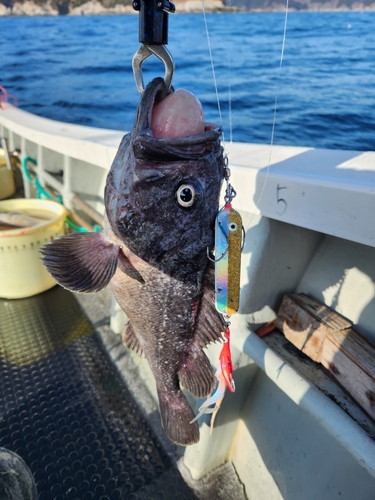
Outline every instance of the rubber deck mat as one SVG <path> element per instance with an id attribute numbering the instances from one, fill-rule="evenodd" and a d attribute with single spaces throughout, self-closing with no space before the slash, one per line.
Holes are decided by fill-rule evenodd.
<path id="1" fill-rule="evenodd" d="M 162 448 L 106 354 L 90 323 L 83 313 L 73 295 L 60 287 L 55 287 L 47 292 L 27 299 L 11 300 L 0 299 L 0 445 L 19 454 L 28 465 L 35 479 L 40 500 L 106 500 L 183 499 L 192 500 L 196 498 Z"/>

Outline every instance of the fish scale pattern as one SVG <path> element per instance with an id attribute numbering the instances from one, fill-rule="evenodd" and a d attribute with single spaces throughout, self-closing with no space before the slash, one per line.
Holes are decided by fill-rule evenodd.
<path id="1" fill-rule="evenodd" d="M 29 299 L 11 300 L 0 299 L 0 445 L 15 452 L 22 457 L 33 473 L 40 500 L 100 500 L 181 499 L 192 500 L 196 497 L 184 482 L 178 471 L 165 453 L 106 354 L 91 325 L 82 312 L 73 295 L 59 287 Z"/>

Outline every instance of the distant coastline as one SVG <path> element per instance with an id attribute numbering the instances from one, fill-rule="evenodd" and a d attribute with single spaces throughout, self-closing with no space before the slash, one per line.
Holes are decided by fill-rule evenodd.
<path id="1" fill-rule="evenodd" d="M 70 15 L 76 16 L 85 15 L 103 15 L 126 14 L 138 14 L 133 8 L 129 0 L 27 0 L 23 1 L 15 0 L 0 0 L 0 16 L 47 16 Z M 175 3 L 177 13 L 193 13 L 202 11 L 202 7 L 201 0 L 177 0 Z M 205 0 L 205 8 L 207 12 L 229 12 L 241 10 L 237 7 L 232 7 L 226 6 L 222 0 Z"/>
<path id="2" fill-rule="evenodd" d="M 0 16 L 10 16 L 15 17 L 24 16 L 95 15 L 136 14 L 129 0 L 14 0 L 0 0 Z M 370 11 L 375 10 L 375 0 L 289 0 L 289 10 L 314 12 L 329 11 Z M 274 12 L 285 11 L 285 3 L 281 0 L 205 0 L 205 12 Z M 176 13 L 198 13 L 202 11 L 201 0 L 175 0 Z"/>

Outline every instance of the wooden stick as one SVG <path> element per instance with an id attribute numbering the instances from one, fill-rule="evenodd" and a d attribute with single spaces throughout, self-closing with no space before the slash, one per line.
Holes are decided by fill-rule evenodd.
<path id="1" fill-rule="evenodd" d="M 93 232 L 94 230 L 92 225 L 87 222 L 78 214 L 75 211 L 71 210 L 70 212 L 73 220 L 76 224 L 81 226 L 86 229 L 90 232 Z"/>
<path id="2" fill-rule="evenodd" d="M 275 324 L 284 334 L 287 339 L 313 360 L 322 364 L 332 376 L 371 417 L 375 419 L 375 348 L 360 335 L 352 326 L 352 322 L 340 315 L 323 304 L 304 294 L 293 294 L 284 296 Z"/>
<path id="3" fill-rule="evenodd" d="M 74 194 L 71 199 L 73 203 L 93 219 L 93 220 L 99 224 L 103 227 L 104 223 L 104 217 L 100 214 L 77 195 L 75 194 Z"/>

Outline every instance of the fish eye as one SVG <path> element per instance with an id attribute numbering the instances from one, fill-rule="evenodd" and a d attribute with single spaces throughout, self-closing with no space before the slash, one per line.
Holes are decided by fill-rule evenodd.
<path id="1" fill-rule="evenodd" d="M 198 200 L 201 196 L 202 190 L 201 186 L 195 182 L 192 181 L 183 183 L 179 186 L 176 192 L 176 198 L 177 202 L 181 207 L 185 208 L 189 208 L 195 205 Z"/>
<path id="2" fill-rule="evenodd" d="M 233 222 L 232 221 L 229 225 L 229 230 L 233 232 L 236 231 L 238 226 L 237 227 L 237 223 Z"/>

